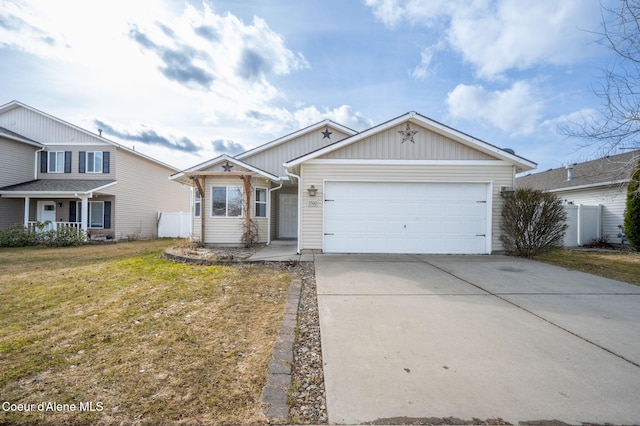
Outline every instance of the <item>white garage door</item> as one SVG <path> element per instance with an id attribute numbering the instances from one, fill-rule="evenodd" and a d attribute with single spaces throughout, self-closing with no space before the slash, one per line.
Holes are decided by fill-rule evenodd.
<path id="1" fill-rule="evenodd" d="M 324 253 L 435 253 L 452 254 L 456 253 L 473 254 L 487 253 L 487 219 L 490 215 L 490 206 L 487 202 L 488 185 L 484 183 L 417 183 L 361 182 L 327 182 L 325 186 L 324 205 Z"/>

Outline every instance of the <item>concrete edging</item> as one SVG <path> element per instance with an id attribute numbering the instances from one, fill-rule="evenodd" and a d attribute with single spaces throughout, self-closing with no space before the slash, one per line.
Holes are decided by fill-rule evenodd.
<path id="1" fill-rule="evenodd" d="M 271 419 L 287 420 L 289 416 L 288 393 L 291 383 L 291 372 L 293 360 L 293 351 L 297 321 L 297 315 L 302 283 L 300 279 L 293 279 L 290 286 L 285 313 L 279 332 L 279 337 L 274 346 L 273 356 L 269 363 L 267 383 L 263 391 L 262 400 L 267 406 L 264 411 L 266 416 Z"/>

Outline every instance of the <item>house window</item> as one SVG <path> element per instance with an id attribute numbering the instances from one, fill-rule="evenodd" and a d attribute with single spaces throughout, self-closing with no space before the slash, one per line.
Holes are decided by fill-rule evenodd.
<path id="1" fill-rule="evenodd" d="M 239 187 L 212 187 L 212 210 L 211 214 L 215 217 L 242 217 L 242 189 Z"/>
<path id="2" fill-rule="evenodd" d="M 199 190 L 196 188 L 194 192 L 194 217 L 200 217 L 201 215 L 201 198 Z"/>
<path id="3" fill-rule="evenodd" d="M 47 173 L 64 173 L 65 165 L 65 153 L 63 150 L 58 152 L 49 152 L 48 163 L 48 168 Z"/>
<path id="4" fill-rule="evenodd" d="M 100 150 L 96 152 L 87 152 L 86 165 L 86 169 L 87 173 L 103 173 L 103 154 Z"/>
<path id="5" fill-rule="evenodd" d="M 100 201 L 96 202 L 88 202 L 89 206 L 88 227 L 91 228 L 104 228 L 104 202 Z"/>
<path id="6" fill-rule="evenodd" d="M 255 217 L 267 217 L 267 190 L 264 188 L 256 188 L 255 193 Z"/>

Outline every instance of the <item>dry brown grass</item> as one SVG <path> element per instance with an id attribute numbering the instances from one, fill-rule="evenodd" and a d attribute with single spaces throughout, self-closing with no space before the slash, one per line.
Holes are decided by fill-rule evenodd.
<path id="1" fill-rule="evenodd" d="M 284 309 L 290 278 L 286 273 L 258 267 L 193 266 L 169 262 L 161 256 L 162 250 L 173 242 L 160 240 L 62 249 L 0 249 L 0 402 L 35 404 L 36 412 L 0 411 L 0 422 L 65 424 L 244 424 L 265 422 L 260 396 L 266 381 L 267 367 Z M 91 402 L 97 411 L 39 412 L 37 403 L 76 404 Z"/>
<path id="2" fill-rule="evenodd" d="M 536 259 L 559 266 L 630 283 L 636 285 L 640 285 L 640 253 L 624 251 L 592 251 L 563 249 L 558 250 L 536 257 Z"/>

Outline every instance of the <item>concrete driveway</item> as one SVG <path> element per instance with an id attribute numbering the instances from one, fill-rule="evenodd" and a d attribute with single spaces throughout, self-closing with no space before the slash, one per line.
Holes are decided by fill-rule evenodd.
<path id="1" fill-rule="evenodd" d="M 330 423 L 356 424 L 400 417 L 421 418 L 502 419 L 515 424 L 526 421 L 557 420 L 572 424 L 591 423 L 640 424 L 640 287 L 535 262 L 503 256 L 349 255 L 319 255 L 315 260 L 328 413 Z"/>

